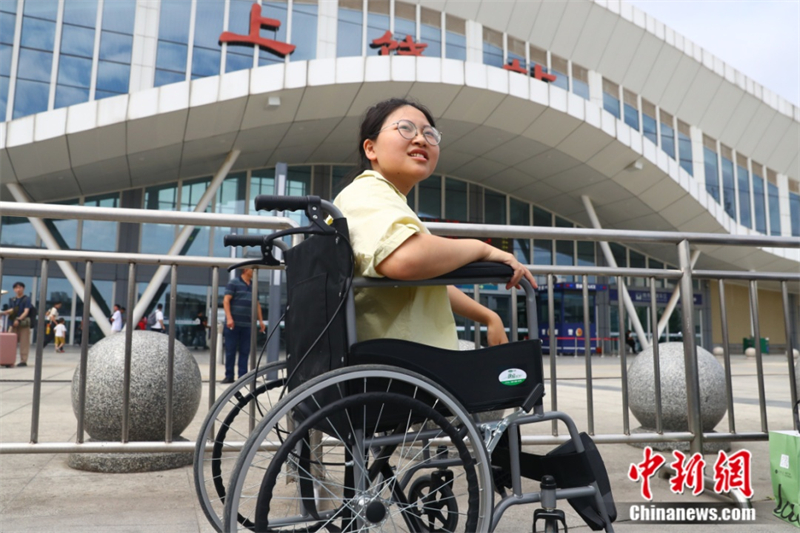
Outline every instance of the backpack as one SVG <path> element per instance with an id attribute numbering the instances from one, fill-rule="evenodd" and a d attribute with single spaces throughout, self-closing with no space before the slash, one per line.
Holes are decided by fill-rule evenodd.
<path id="1" fill-rule="evenodd" d="M 148 314 L 147 322 L 146 324 L 148 328 L 150 328 L 155 325 L 156 325 L 157 321 L 156 314 L 156 310 L 153 310 L 151 314 L 149 316 Z"/>

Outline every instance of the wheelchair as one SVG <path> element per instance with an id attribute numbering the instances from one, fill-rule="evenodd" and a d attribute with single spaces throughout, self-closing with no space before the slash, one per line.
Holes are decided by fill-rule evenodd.
<path id="1" fill-rule="evenodd" d="M 612 532 L 616 511 L 605 467 L 594 443 L 565 413 L 543 411 L 544 379 L 539 338 L 470 351 L 451 351 L 397 339 L 356 340 L 354 291 L 363 288 L 390 291 L 416 286 L 508 282 L 511 267 L 495 263 L 474 263 L 435 279 L 419 281 L 353 278 L 354 264 L 346 221 L 334 205 L 315 196 L 297 197 L 257 196 L 255 210 L 305 210 L 310 225 L 265 235 L 226 236 L 225 245 L 261 247 L 262 258 L 239 264 L 285 265 L 287 281 L 286 331 L 287 359 L 253 370 L 225 391 L 210 410 L 198 436 L 194 470 L 197 493 L 207 518 L 217 531 L 302 532 L 398 531 L 411 532 L 492 532 L 509 506 L 541 502 L 533 515 L 533 531 L 567 531 L 565 514 L 555 503 L 565 498 L 591 529 Z M 569 440 L 543 456 L 521 451 L 520 426 L 559 419 L 568 428 Z M 534 289 L 523 279 L 531 335 L 538 332 Z M 288 249 L 279 239 L 296 233 L 307 237 L 299 244 Z M 522 478 L 540 481 L 540 491 L 523 493 Z M 487 420 L 486 412 L 512 409 L 504 418 Z M 285 249 L 283 263 L 274 257 L 274 247 Z"/>

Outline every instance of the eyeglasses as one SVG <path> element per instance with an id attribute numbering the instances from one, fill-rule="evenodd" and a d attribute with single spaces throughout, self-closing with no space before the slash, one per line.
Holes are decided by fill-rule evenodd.
<path id="1" fill-rule="evenodd" d="M 377 132 L 379 133 L 393 126 L 397 125 L 397 130 L 404 139 L 412 140 L 417 136 L 418 132 L 417 126 L 409 120 L 403 119 L 386 126 Z M 422 133 L 427 142 L 432 145 L 437 145 L 440 143 L 442 136 L 441 132 L 432 126 L 427 125 L 422 127 Z"/>

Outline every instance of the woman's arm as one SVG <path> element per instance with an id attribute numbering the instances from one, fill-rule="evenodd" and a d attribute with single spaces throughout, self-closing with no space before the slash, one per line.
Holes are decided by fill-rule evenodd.
<path id="1" fill-rule="evenodd" d="M 447 286 L 448 296 L 454 313 L 458 315 L 487 326 L 487 338 L 489 346 L 508 343 L 508 340 L 502 320 L 498 314 L 482 305 L 470 297 L 454 286 Z"/>
<path id="2" fill-rule="evenodd" d="M 506 286 L 507 290 L 518 285 L 523 276 L 535 287 L 537 286 L 531 273 L 511 254 L 502 251 L 486 243 L 473 239 L 453 239 L 418 233 L 409 238 L 376 266 L 376 271 L 383 276 L 399 280 L 418 280 L 434 278 L 448 273 L 472 262 L 481 261 L 497 262 L 509 265 L 514 271 L 511 279 Z"/>

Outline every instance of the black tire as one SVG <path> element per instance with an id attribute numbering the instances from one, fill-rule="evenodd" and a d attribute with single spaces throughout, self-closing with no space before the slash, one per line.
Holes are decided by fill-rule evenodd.
<path id="1" fill-rule="evenodd" d="M 195 449 L 193 472 L 195 487 L 201 507 L 210 524 L 218 531 L 222 531 L 222 515 L 226 493 L 226 486 L 232 469 L 235 465 L 240 450 L 250 433 L 250 419 L 251 405 L 254 416 L 253 427 L 257 424 L 276 403 L 275 394 L 285 383 L 285 362 L 279 361 L 251 371 L 231 385 L 220 395 L 210 409 L 199 431 Z"/>
<path id="2" fill-rule="evenodd" d="M 412 372 L 380 365 L 364 365 L 332 371 L 301 386 L 277 405 L 253 433 L 241 453 L 228 488 L 223 519 L 225 532 L 247 529 L 239 521 L 240 516 L 256 525 L 255 530 L 284 531 L 339 531 L 352 528 L 353 520 L 370 520 L 371 531 L 425 531 L 423 519 L 408 500 L 403 488 L 413 486 L 415 479 L 444 468 L 454 472 L 452 493 L 458 509 L 457 532 L 488 531 L 491 523 L 492 499 L 489 463 L 482 439 L 471 418 L 454 398 L 427 379 Z M 455 454 L 450 458 L 436 454 L 438 447 L 449 443 Z M 314 433 L 325 437 L 311 440 Z"/>
<path id="3" fill-rule="evenodd" d="M 410 504 L 415 510 L 430 533 L 440 533 L 456 531 L 458 522 L 458 506 L 450 483 L 438 483 L 434 486 L 431 474 L 416 478 L 409 488 L 407 498 Z"/>

